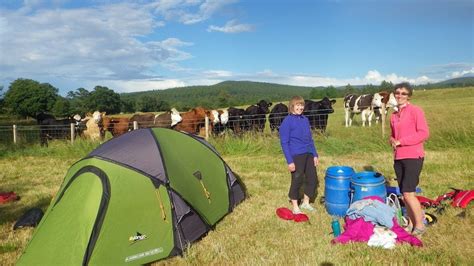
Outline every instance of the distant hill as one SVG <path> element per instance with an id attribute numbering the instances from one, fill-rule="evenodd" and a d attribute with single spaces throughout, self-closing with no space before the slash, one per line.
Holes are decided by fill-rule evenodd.
<path id="1" fill-rule="evenodd" d="M 438 85 L 459 86 L 465 87 L 463 86 L 474 86 L 474 76 L 470 76 L 472 75 L 463 77 L 457 78 L 455 78 L 439 82 L 434 84 L 434 85 Z"/>
<path id="2" fill-rule="evenodd" d="M 319 99 L 325 96 L 332 97 L 342 97 L 347 93 L 346 86 L 335 87 L 313 87 L 295 86 L 261 82 L 245 81 L 225 81 L 214 85 L 204 86 L 192 86 L 173 88 L 162 90 L 145 91 L 121 94 L 121 99 L 135 105 L 148 99 L 153 98 L 166 103 L 164 110 L 168 110 L 169 107 L 175 107 L 179 110 L 185 110 L 197 106 L 201 106 L 209 108 L 218 108 L 253 104 L 263 99 L 274 102 L 287 101 L 294 95 L 299 95 L 305 98 L 310 98 Z M 431 89 L 474 86 L 474 76 L 466 76 L 435 83 L 415 86 L 418 88 Z M 368 93 L 372 93 L 380 90 L 379 86 L 375 85 L 352 85 L 355 94 Z"/>
<path id="3" fill-rule="evenodd" d="M 315 87 L 304 87 L 260 82 L 244 81 L 226 81 L 214 85 L 206 86 L 193 86 L 183 87 L 161 90 L 147 91 L 121 94 L 122 99 L 126 100 L 129 99 L 139 100 L 145 97 L 159 97 L 157 98 L 181 109 L 197 106 L 202 106 L 214 108 L 219 107 L 237 106 L 255 103 L 262 99 L 268 100 L 273 102 L 284 101 L 288 101 L 293 95 L 299 95 L 305 98 L 308 97 L 311 91 Z"/>

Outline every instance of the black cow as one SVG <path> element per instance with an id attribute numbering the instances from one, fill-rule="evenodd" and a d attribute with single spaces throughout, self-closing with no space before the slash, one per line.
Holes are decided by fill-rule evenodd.
<path id="1" fill-rule="evenodd" d="M 263 132 L 265 126 L 266 120 L 266 116 L 269 112 L 269 108 L 272 104 L 271 102 L 267 102 L 264 100 L 260 100 L 256 105 L 252 105 L 248 107 L 245 111 L 246 118 L 249 128 L 249 129 L 261 132 Z"/>
<path id="2" fill-rule="evenodd" d="M 71 133 L 70 124 L 75 124 L 75 135 L 80 135 L 83 130 L 86 129 L 84 125 L 80 124 L 80 116 L 78 119 L 72 118 L 60 119 L 56 119 L 53 115 L 44 113 L 40 113 L 36 115 L 37 124 L 38 124 L 40 128 L 40 142 L 41 146 L 48 146 L 48 140 L 57 139 L 66 139 L 70 138 Z"/>
<path id="3" fill-rule="evenodd" d="M 269 117 L 270 128 L 272 132 L 276 130 L 278 131 L 281 124 L 283 120 L 288 114 L 288 108 L 285 104 L 281 103 L 279 103 L 274 106 L 270 112 Z"/>
<path id="4" fill-rule="evenodd" d="M 248 127 L 247 122 L 245 119 L 246 114 L 244 109 L 243 109 L 232 107 L 228 108 L 228 118 L 227 127 L 237 134 L 243 133 Z"/>
<path id="5" fill-rule="evenodd" d="M 325 96 L 323 99 L 319 101 L 305 100 L 305 106 L 303 114 L 308 117 L 310 124 L 312 130 L 318 130 L 321 132 L 325 132 L 327 125 L 328 118 L 328 114 L 335 112 L 332 106 L 337 100 L 331 100 Z"/>

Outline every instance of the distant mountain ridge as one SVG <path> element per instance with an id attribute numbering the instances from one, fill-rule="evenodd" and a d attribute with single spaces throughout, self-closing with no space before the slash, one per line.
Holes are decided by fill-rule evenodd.
<path id="1" fill-rule="evenodd" d="M 297 86 L 263 82 L 245 81 L 225 81 L 217 84 L 209 85 L 180 87 L 161 90 L 146 91 L 127 93 L 122 93 L 121 98 L 126 101 L 136 102 L 143 98 L 154 97 L 168 103 L 172 106 L 182 109 L 187 109 L 197 106 L 201 106 L 215 108 L 220 107 L 237 106 L 253 104 L 262 99 L 268 100 L 273 102 L 288 101 L 293 95 L 299 95 L 305 98 L 311 98 L 310 95 L 313 90 L 324 90 L 328 88 L 322 86 L 314 87 Z M 474 76 L 467 76 L 463 77 L 442 81 L 437 83 L 415 86 L 426 89 L 459 87 L 474 86 Z M 376 90 L 378 89 L 378 85 L 351 85 L 352 88 L 360 91 L 369 86 Z M 341 86 L 336 88 L 337 92 L 337 96 L 330 97 L 342 97 L 347 86 Z"/>
<path id="2" fill-rule="evenodd" d="M 288 101 L 293 95 L 300 95 L 303 97 L 309 97 L 310 91 L 316 87 L 306 87 L 261 82 L 243 81 L 225 81 L 214 85 L 204 86 L 192 86 L 175 88 L 163 90 L 146 91 L 121 94 L 122 99 L 139 99 L 143 97 L 147 97 L 154 96 L 175 106 L 185 107 L 202 106 L 237 106 L 255 103 L 260 99 L 275 101 Z"/>
<path id="3" fill-rule="evenodd" d="M 465 85 L 474 86 L 474 74 L 468 74 L 462 77 L 450 79 L 435 83 L 437 85 Z"/>

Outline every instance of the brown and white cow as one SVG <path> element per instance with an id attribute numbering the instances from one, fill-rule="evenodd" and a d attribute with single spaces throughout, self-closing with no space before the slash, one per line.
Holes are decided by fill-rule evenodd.
<path id="1" fill-rule="evenodd" d="M 398 105 L 393 93 L 394 92 L 390 93 L 386 91 L 380 91 L 382 92 L 375 93 L 373 99 L 372 103 L 375 116 L 375 120 L 377 124 L 381 118 L 382 114 L 386 116 L 389 108 L 394 108 L 392 109 L 397 110 L 397 105 Z M 382 104 L 385 104 L 385 110 L 382 110 Z"/>
<path id="2" fill-rule="evenodd" d="M 356 114 L 361 114 L 362 126 L 365 126 L 367 120 L 370 127 L 371 126 L 371 122 L 373 114 L 374 114 L 372 100 L 373 102 L 374 95 L 370 94 L 359 95 L 349 94 L 344 97 L 345 121 L 345 126 L 349 128 L 352 124 L 353 116 Z"/>
<path id="3" fill-rule="evenodd" d="M 204 127 L 205 122 L 205 118 L 206 116 L 210 117 L 210 111 L 205 109 L 202 107 L 196 107 L 187 112 L 181 113 L 182 121 L 173 128 L 179 131 L 183 131 L 194 134 L 199 134 L 202 127 Z"/>
<path id="4" fill-rule="evenodd" d="M 154 121 L 154 127 L 171 128 L 172 128 L 177 124 L 182 121 L 182 118 L 179 112 L 174 108 L 171 109 L 171 110 L 162 114 L 156 115 L 155 114 Z"/>
<path id="5" fill-rule="evenodd" d="M 212 128 L 211 132 L 216 135 L 223 133 L 226 128 L 227 124 L 229 120 L 229 114 L 228 110 L 211 110 L 211 114 L 209 119 L 212 126 Z"/>

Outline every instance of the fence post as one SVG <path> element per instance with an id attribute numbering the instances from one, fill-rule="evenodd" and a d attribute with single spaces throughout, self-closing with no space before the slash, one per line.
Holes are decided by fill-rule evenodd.
<path id="1" fill-rule="evenodd" d="M 208 141 L 209 137 L 209 118 L 206 114 L 205 119 L 205 140 Z"/>
<path id="2" fill-rule="evenodd" d="M 133 121 L 133 129 L 136 130 L 138 129 L 138 122 L 137 121 Z"/>
<path id="3" fill-rule="evenodd" d="M 15 145 L 17 142 L 17 126 L 15 125 L 13 125 L 13 141 Z"/>
<path id="4" fill-rule="evenodd" d="M 382 126 L 382 137 L 385 137 L 385 123 L 387 112 L 385 103 L 382 103 L 381 112 L 381 118 L 382 122 L 381 120 Z"/>
<path id="5" fill-rule="evenodd" d="M 75 132 L 75 125 L 76 124 L 72 123 L 70 125 L 70 132 L 71 140 L 71 144 L 74 144 Z"/>

